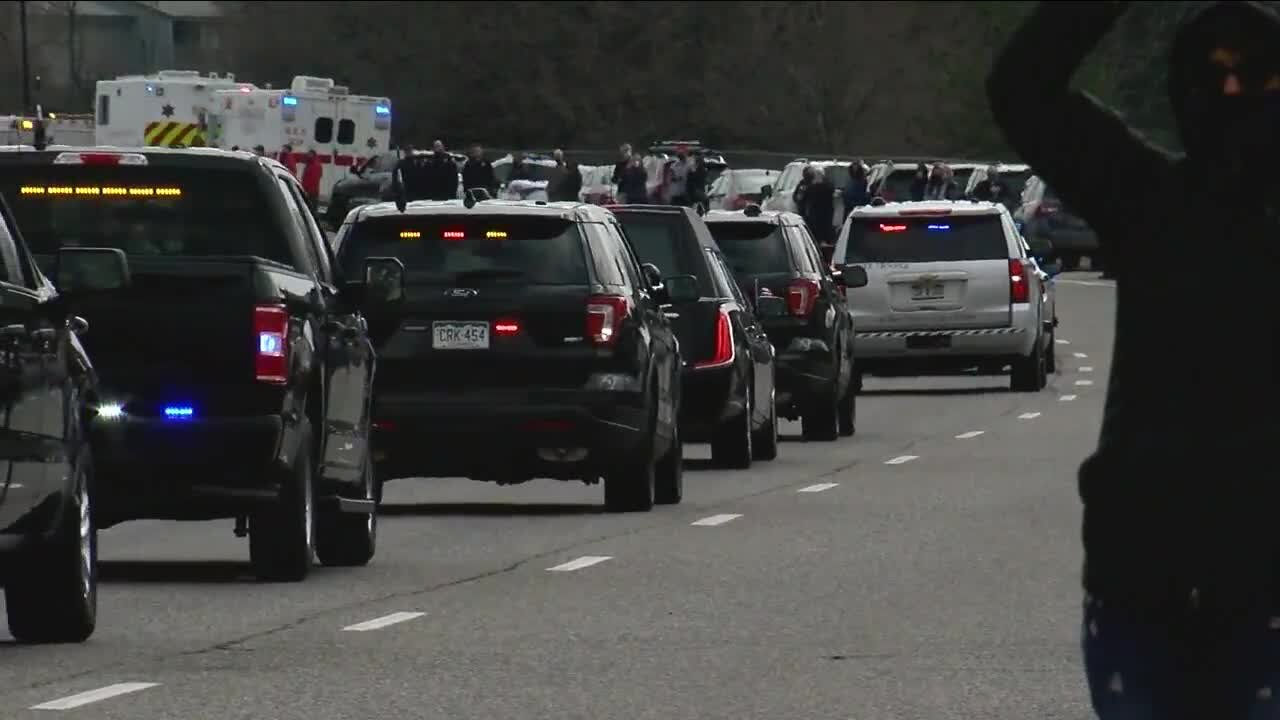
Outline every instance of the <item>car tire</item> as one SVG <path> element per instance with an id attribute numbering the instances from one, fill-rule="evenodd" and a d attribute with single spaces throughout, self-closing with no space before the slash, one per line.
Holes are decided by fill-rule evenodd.
<path id="1" fill-rule="evenodd" d="M 96 625 L 98 568 L 97 563 L 97 527 L 94 520 L 92 502 L 92 467 L 88 449 L 83 449 L 78 457 L 74 470 L 77 478 L 73 496 L 67 504 L 53 536 L 30 550 L 18 560 L 15 574 L 9 578 L 5 591 L 9 630 L 14 639 L 24 643 L 81 643 L 93 635 Z"/>
<path id="2" fill-rule="evenodd" d="M 310 427 L 304 429 L 297 455 L 293 474 L 282 485 L 279 497 L 272 506 L 256 510 L 250 517 L 250 561 L 256 575 L 262 580 L 280 582 L 299 582 L 306 578 L 313 564 L 315 544 L 315 516 L 313 482 L 313 456 Z"/>
<path id="3" fill-rule="evenodd" d="M 1045 366 L 1047 374 L 1053 374 L 1057 372 L 1056 363 L 1056 328 L 1050 331 L 1047 344 Z"/>
<path id="4" fill-rule="evenodd" d="M 664 457 L 659 460 L 655 469 L 655 485 L 654 500 L 656 504 L 668 505 L 679 504 L 683 497 L 683 447 L 677 422 L 672 427 L 673 436 L 672 443 Z"/>
<path id="5" fill-rule="evenodd" d="M 1011 365 L 1010 382 L 1011 389 L 1015 392 L 1038 392 L 1046 386 L 1047 382 L 1046 364 L 1045 355 L 1041 342 L 1038 338 L 1033 345 L 1032 352 L 1027 356 L 1015 359 Z"/>
<path id="6" fill-rule="evenodd" d="M 778 419 L 775 393 L 770 395 L 770 415 L 766 426 L 757 431 L 753 440 L 753 459 L 759 461 L 771 461 L 777 458 L 778 452 Z"/>
<path id="7" fill-rule="evenodd" d="M 857 394 L 853 378 L 852 377 L 849 386 L 840 401 L 837 410 L 838 434 L 843 437 L 852 437 L 856 431 L 856 398 Z"/>
<path id="8" fill-rule="evenodd" d="M 656 491 L 656 466 L 654 434 L 656 427 L 656 415 L 657 401 L 653 398 L 651 416 L 645 435 L 641 440 L 633 462 L 625 463 L 604 477 L 604 501 L 606 512 L 647 512 L 653 509 Z"/>
<path id="9" fill-rule="evenodd" d="M 749 469 L 753 458 L 753 442 L 751 423 L 753 408 L 751 382 L 748 378 L 744 396 L 744 411 L 727 421 L 717 428 L 711 444 L 712 461 L 717 466 L 733 469 Z"/>
<path id="10" fill-rule="evenodd" d="M 838 383 L 833 382 L 830 390 L 822 394 L 813 407 L 807 410 L 801 417 L 802 435 L 806 441 L 835 441 L 839 435 L 838 408 Z"/>
<path id="11" fill-rule="evenodd" d="M 343 512 L 335 506 L 318 512 L 316 520 L 316 554 L 322 565 L 340 567 L 357 567 L 367 565 L 375 554 L 377 534 L 377 511 L 368 514 Z M 377 502 L 376 479 L 371 460 L 367 452 L 362 481 L 361 499 Z"/>

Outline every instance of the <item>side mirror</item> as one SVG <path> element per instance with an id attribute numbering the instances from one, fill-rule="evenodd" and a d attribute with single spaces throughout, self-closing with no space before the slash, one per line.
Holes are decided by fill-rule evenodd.
<path id="1" fill-rule="evenodd" d="M 865 268 L 859 265 L 843 265 L 837 270 L 836 279 L 838 283 L 848 288 L 860 288 L 868 285 L 868 277 Z"/>
<path id="2" fill-rule="evenodd" d="M 642 263 L 641 268 L 642 274 L 647 285 L 651 288 L 655 288 L 662 285 L 663 281 L 660 269 L 655 265 L 651 263 Z"/>
<path id="3" fill-rule="evenodd" d="M 93 292 L 118 290 L 129 286 L 131 279 L 127 257 L 122 250 L 110 248 L 67 247 L 59 249 L 54 265 L 54 284 L 62 293 Z"/>
<path id="4" fill-rule="evenodd" d="M 363 303 L 374 305 L 389 305 L 403 301 L 405 293 L 405 269 L 403 263 L 396 257 L 368 257 L 365 263 Z"/>
<path id="5" fill-rule="evenodd" d="M 698 301 L 700 295 L 697 279 L 694 275 L 678 275 L 665 278 L 664 282 L 668 299 L 672 303 L 682 303 Z"/>
<path id="6" fill-rule="evenodd" d="M 755 313 L 759 319 L 785 317 L 789 312 L 787 303 L 785 299 L 772 295 L 762 295 L 756 298 Z"/>
<path id="7" fill-rule="evenodd" d="M 773 196 L 773 189 L 772 185 L 766 184 L 761 187 L 760 192 L 761 200 L 765 200 Z"/>

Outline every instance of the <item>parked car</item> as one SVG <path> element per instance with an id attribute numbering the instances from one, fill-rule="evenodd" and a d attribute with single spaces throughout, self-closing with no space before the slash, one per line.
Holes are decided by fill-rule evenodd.
<path id="1" fill-rule="evenodd" d="M 78 339 L 89 331 L 89 323 L 73 313 L 67 296 L 127 286 L 128 263 L 119 251 L 95 248 L 67 248 L 56 257 L 59 285 L 54 287 L 35 263 L 4 198 L 0 195 L 0 336 L 0 405 L 4 419 L 0 431 L 0 585 L 4 588 L 9 630 L 16 640 L 35 643 L 84 641 L 95 631 L 97 614 L 97 527 L 92 513 L 97 495 L 87 426 L 100 393 L 94 366 Z"/>
<path id="2" fill-rule="evenodd" d="M 657 267 L 673 300 L 669 311 L 679 344 L 683 364 L 680 427 L 684 442 L 710 442 L 713 462 L 727 467 L 746 468 L 755 460 L 773 460 L 777 454 L 778 436 L 774 357 L 775 351 L 705 223 L 692 209 L 682 207 L 632 205 L 611 207 L 641 263 Z M 776 296 L 763 301 L 775 304 L 774 314 L 779 316 L 786 301 Z M 672 289 L 681 284 L 689 285 L 677 292 Z"/>
<path id="3" fill-rule="evenodd" d="M 731 169 L 724 172 L 713 182 L 708 190 L 708 202 L 710 209 L 739 210 L 750 204 L 761 204 L 764 200 L 764 188 L 776 183 L 780 173 L 776 170 L 756 169 Z"/>

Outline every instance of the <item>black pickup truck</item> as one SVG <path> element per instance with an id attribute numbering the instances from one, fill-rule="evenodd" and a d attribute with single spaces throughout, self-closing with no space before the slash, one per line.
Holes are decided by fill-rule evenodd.
<path id="1" fill-rule="evenodd" d="M 22 642 L 81 642 L 95 630 L 97 605 L 96 528 L 92 520 L 94 485 L 87 426 L 98 388 L 93 366 L 77 338 L 88 331 L 88 322 L 70 313 L 66 283 L 59 292 L 37 267 L 4 201 L 0 195 L 0 414 L 0 586 L 4 586 L 10 634 Z M 112 250 L 68 249 L 55 262 L 63 271 L 93 267 L 92 275 L 109 286 L 118 285 L 128 272 L 123 256 Z"/>
<path id="2" fill-rule="evenodd" d="M 98 494 L 94 515 L 102 528 L 133 519 L 201 520 L 234 517 L 237 536 L 249 535 L 251 565 L 262 578 L 295 582 L 307 576 L 315 555 L 327 565 L 365 565 L 374 554 L 378 489 L 368 454 L 374 358 L 361 309 L 398 289 L 382 283 L 339 283 L 330 249 L 295 179 L 277 162 L 245 153 L 210 150 L 52 148 L 0 152 L 0 193 L 7 195 L 38 263 L 56 278 L 58 252 L 77 247 L 115 249 L 127 256 L 130 277 L 126 287 L 70 298 L 70 308 L 95 328 L 84 342 L 101 378 L 100 398 L 90 428 Z M 377 258 L 368 262 L 373 276 L 401 276 L 380 272 Z"/>

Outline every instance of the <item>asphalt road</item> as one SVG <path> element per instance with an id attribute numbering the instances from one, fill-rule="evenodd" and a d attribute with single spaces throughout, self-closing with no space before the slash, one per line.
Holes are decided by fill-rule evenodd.
<path id="1" fill-rule="evenodd" d="M 1079 513 L 1074 470 L 1095 441 L 1110 355 L 1114 286 L 1090 273 L 1060 277 L 1059 372 L 1041 394 L 1011 394 L 1004 378 L 869 379 L 859 402 L 859 434 L 835 443 L 801 443 L 797 425 L 788 422 L 779 460 L 744 471 L 709 470 L 707 446 L 690 446 L 685 503 L 646 514 L 604 515 L 600 487 L 542 481 L 506 488 L 460 480 L 400 480 L 389 486 L 375 561 L 363 570 L 318 569 L 305 584 L 259 584 L 248 575 L 246 542 L 233 537 L 230 523 L 126 523 L 101 534 L 100 629 L 84 646 L 16 646 L 0 628 L 0 718 L 68 716 L 134 720 L 407 718 L 772 719 L 1089 718 L 1079 658 Z M 33 710 L 68 697 L 71 710 Z"/>

